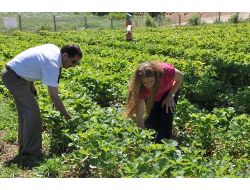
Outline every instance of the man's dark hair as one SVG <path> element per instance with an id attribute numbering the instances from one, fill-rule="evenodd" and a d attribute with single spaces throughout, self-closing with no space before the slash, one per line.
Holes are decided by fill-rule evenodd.
<path id="1" fill-rule="evenodd" d="M 70 44 L 63 46 L 60 51 L 61 53 L 62 54 L 66 52 L 69 56 L 70 58 L 75 56 L 77 55 L 81 58 L 82 58 L 82 54 L 81 50 L 79 46 L 74 44 Z"/>

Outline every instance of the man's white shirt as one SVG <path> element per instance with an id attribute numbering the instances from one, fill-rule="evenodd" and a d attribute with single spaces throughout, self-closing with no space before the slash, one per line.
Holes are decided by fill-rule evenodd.
<path id="1" fill-rule="evenodd" d="M 43 84 L 48 85 L 46 86 L 56 87 L 58 86 L 58 82 L 59 70 L 62 65 L 62 60 L 60 51 L 59 47 L 56 46 L 52 44 L 44 44 L 46 45 L 42 45 L 27 49 L 19 54 L 6 64 L 13 70 L 21 77 L 28 81 L 32 81 L 41 80 Z"/>

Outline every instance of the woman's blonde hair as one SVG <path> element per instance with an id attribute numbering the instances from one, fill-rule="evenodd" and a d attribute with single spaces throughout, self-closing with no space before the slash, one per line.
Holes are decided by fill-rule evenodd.
<path id="1" fill-rule="evenodd" d="M 124 115 L 127 117 L 132 117 L 135 112 L 138 105 L 139 100 L 140 96 L 140 92 L 141 92 L 143 88 L 142 79 L 144 77 L 155 77 L 155 83 L 151 92 L 150 96 L 145 99 L 146 107 L 146 113 L 149 114 L 155 99 L 156 93 L 159 87 L 160 81 L 163 71 L 163 70 L 160 64 L 162 62 L 154 61 L 147 61 L 149 62 L 144 62 L 139 65 L 135 71 L 134 74 L 131 79 L 128 90 L 128 96 Z"/>

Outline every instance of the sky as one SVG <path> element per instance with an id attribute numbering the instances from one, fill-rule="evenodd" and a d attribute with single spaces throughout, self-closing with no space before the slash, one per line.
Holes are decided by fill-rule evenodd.
<path id="1" fill-rule="evenodd" d="M 0 8 L 0 12 L 250 12 L 250 4 L 249 0 L 49 0 L 51 1 L 45 0 L 4 0 L 4 3 L 1 3 Z"/>

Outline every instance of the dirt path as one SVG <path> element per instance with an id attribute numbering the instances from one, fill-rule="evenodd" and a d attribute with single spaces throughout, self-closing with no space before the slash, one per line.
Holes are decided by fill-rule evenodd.
<path id="1" fill-rule="evenodd" d="M 17 145 L 8 143 L 2 140 L 5 134 L 5 132 L 4 131 L 0 131 L 0 171 L 4 172 L 5 170 L 9 172 L 11 170 L 13 170 L 11 174 L 7 177 L 14 177 L 23 178 L 32 177 L 32 170 L 23 169 L 19 168 L 20 169 L 9 167 L 11 166 L 7 166 L 6 163 L 11 160 L 17 155 L 18 151 L 18 147 Z"/>
<path id="2" fill-rule="evenodd" d="M 11 144 L 7 143 L 2 140 L 5 134 L 3 131 L 0 131 L 0 164 L 2 164 L 2 163 L 11 159 L 17 154 L 18 150 L 18 146 L 16 145 Z"/>

